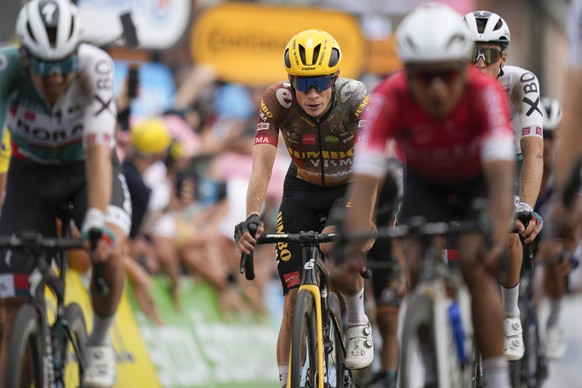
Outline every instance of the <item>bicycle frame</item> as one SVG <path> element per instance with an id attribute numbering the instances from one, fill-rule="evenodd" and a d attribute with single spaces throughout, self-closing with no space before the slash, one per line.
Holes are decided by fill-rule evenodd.
<path id="1" fill-rule="evenodd" d="M 319 251 L 317 247 L 308 243 L 302 247 L 303 266 L 301 280 L 298 292 L 305 289 L 313 296 L 316 310 L 316 337 L 318 345 L 318 352 L 317 356 L 318 360 L 318 387 L 324 387 L 324 368 L 323 325 L 323 316 L 327 314 L 327 271 L 321 259 Z M 291 387 L 291 374 L 289 374 L 287 385 Z M 290 349 L 289 366 L 291 366 L 291 353 L 292 349 Z"/>
<path id="2" fill-rule="evenodd" d="M 315 336 L 317 343 L 317 387 L 321 388 L 325 386 L 328 366 L 325 361 L 325 353 L 324 340 L 330 333 L 328 324 L 324 321 L 324 317 L 330 316 L 327 285 L 328 271 L 321 257 L 321 253 L 319 249 L 319 243 L 331 241 L 337 237 L 336 233 L 320 234 L 314 231 L 295 234 L 267 234 L 260 237 L 257 243 L 261 244 L 285 241 L 292 241 L 299 242 L 302 247 L 302 263 L 301 282 L 297 292 L 306 291 L 312 296 L 315 310 Z M 252 259 L 252 255 L 241 255 L 241 273 L 245 272 L 247 279 L 251 281 L 254 277 Z M 341 327 L 334 313 L 332 324 L 337 332 L 341 333 Z M 290 370 L 292 365 L 292 356 L 293 350 L 291 345 L 289 356 L 289 364 Z M 291 387 L 292 374 L 288 373 L 287 386 Z M 340 379 L 343 381 L 343 376 L 336 376 L 336 384 Z M 344 353 L 343 344 L 336 343 L 336 346 L 341 346 Z"/>

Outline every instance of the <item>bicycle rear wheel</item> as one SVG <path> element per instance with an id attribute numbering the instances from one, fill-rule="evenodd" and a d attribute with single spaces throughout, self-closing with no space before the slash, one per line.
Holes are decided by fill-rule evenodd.
<path id="1" fill-rule="evenodd" d="M 344 363 L 345 357 L 345 350 L 342 337 L 343 329 L 343 323 L 340 302 L 338 296 L 333 292 L 328 295 L 328 310 L 329 316 L 327 317 L 328 335 L 324 340 L 324 346 L 327 376 L 326 377 L 326 387 L 333 388 L 342 388 L 351 386 L 351 376 L 349 370 L 345 369 Z"/>
<path id="2" fill-rule="evenodd" d="M 313 297 L 309 291 L 305 290 L 300 290 L 297 297 L 293 321 L 290 370 L 291 388 L 312 388 L 317 387 L 318 347 L 316 335 L 316 322 L 314 302 Z"/>
<path id="3" fill-rule="evenodd" d="M 25 303 L 18 311 L 12 324 L 12 330 L 9 341 L 7 366 L 5 380 L 5 386 L 8 388 L 18 388 L 22 386 L 39 387 L 43 387 L 43 378 L 44 362 L 43 360 L 44 348 L 43 334 L 39 323 L 40 319 L 37 310 L 31 305 Z"/>
<path id="4" fill-rule="evenodd" d="M 67 346 L 65 350 L 65 381 L 69 384 L 75 384 L 72 386 L 79 386 L 82 380 L 84 364 L 82 356 L 83 352 L 83 347 L 87 339 L 87 332 L 85 320 L 81 307 L 75 303 L 71 303 L 66 306 L 64 314 L 64 318 L 68 324 L 67 342 Z"/>

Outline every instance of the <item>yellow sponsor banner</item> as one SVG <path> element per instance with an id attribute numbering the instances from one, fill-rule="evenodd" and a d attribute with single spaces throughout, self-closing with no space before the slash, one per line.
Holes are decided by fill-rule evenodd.
<path id="1" fill-rule="evenodd" d="M 283 63 L 283 52 L 288 41 L 297 33 L 306 29 L 319 29 L 327 31 L 338 41 L 343 55 L 341 67 L 341 76 L 349 78 L 358 78 L 365 69 L 367 53 L 367 43 L 363 37 L 357 21 L 352 15 L 332 10 L 295 7 L 256 5 L 237 3 L 226 3 L 208 9 L 197 18 L 191 34 L 191 52 L 195 63 L 210 64 L 215 68 L 220 79 L 255 86 L 262 86 L 287 79 Z"/>
<path id="2" fill-rule="evenodd" d="M 368 73 L 382 76 L 387 75 L 404 67 L 403 66 L 396 52 L 395 40 L 395 36 L 393 35 L 385 39 L 371 40 L 368 42 L 369 46 L 369 54 L 367 66 L 367 71 Z"/>
<path id="3" fill-rule="evenodd" d="M 135 387 L 152 388 L 161 388 L 156 371 L 149 356 L 148 351 L 140 335 L 140 331 L 133 314 L 126 293 L 124 293 L 121 300 L 111 332 L 117 365 L 117 380 L 114 388 L 131 388 Z M 88 333 L 92 331 L 93 314 L 89 295 L 87 289 L 88 280 L 81 276 L 75 270 L 69 270 L 66 277 L 66 303 L 77 302 L 84 312 Z M 75 371 L 70 369 L 78 367 L 73 360 L 69 360 L 66 373 L 66 387 L 79 387 Z M 51 293 L 47 292 L 48 307 L 55 311 L 55 300 Z"/>

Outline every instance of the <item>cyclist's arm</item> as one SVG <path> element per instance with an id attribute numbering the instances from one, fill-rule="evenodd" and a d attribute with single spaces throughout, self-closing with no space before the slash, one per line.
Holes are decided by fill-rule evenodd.
<path id="1" fill-rule="evenodd" d="M 87 177 L 88 209 L 98 209 L 102 214 L 103 219 L 111 199 L 112 183 L 112 153 L 115 142 L 114 134 L 117 114 L 113 92 L 113 61 L 104 51 L 88 45 L 83 45 L 78 49 L 83 61 L 80 65 L 80 76 L 90 98 L 90 102 L 85 111 L 83 144 L 85 149 L 85 166 Z"/>
<path id="2" fill-rule="evenodd" d="M 253 165 L 247 193 L 246 206 L 247 212 L 247 216 L 254 214 L 260 215 L 266 197 L 267 187 L 271 177 L 272 171 L 276 156 L 277 147 L 269 144 L 255 144 L 253 148 Z"/>
<path id="3" fill-rule="evenodd" d="M 490 218 L 492 225 L 492 236 L 493 242 L 502 242 L 506 241 L 509 230 L 509 222 L 512 218 L 513 212 L 513 203 L 512 199 L 513 195 L 515 162 L 510 159 L 505 160 L 501 159 L 487 161 L 483 163 L 483 167 L 488 188 Z"/>
<path id="4" fill-rule="evenodd" d="M 543 173 L 543 139 L 538 137 L 526 137 L 521 139 L 521 146 L 523 158 L 523 162 L 520 179 L 520 193 L 519 191 L 520 202 L 526 202 L 533 210 L 540 190 Z"/>
<path id="5" fill-rule="evenodd" d="M 348 196 L 351 200 L 351 205 L 347 214 L 345 224 L 347 229 L 351 231 L 362 231 L 370 229 L 370 223 L 373 218 L 373 211 L 375 207 L 376 198 L 380 177 L 358 173 L 354 174 L 354 178 L 350 185 Z"/>

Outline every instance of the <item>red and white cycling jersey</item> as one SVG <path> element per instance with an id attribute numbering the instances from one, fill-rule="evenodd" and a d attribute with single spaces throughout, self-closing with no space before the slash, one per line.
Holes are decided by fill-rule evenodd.
<path id="1" fill-rule="evenodd" d="M 437 119 L 424 112 L 415 101 L 408 89 L 406 74 L 402 71 L 395 74 L 378 85 L 372 94 L 370 105 L 364 115 L 364 121 L 367 125 L 356 148 L 353 172 L 380 177 L 384 175 L 384 163 L 387 141 L 393 138 L 404 155 L 407 164 L 429 181 L 440 184 L 457 184 L 477 176 L 482 171 L 482 162 L 492 160 L 515 160 L 515 154 L 508 102 L 506 94 L 498 81 L 472 67 L 468 69 L 467 82 L 464 93 L 459 103 L 447 117 Z"/>

